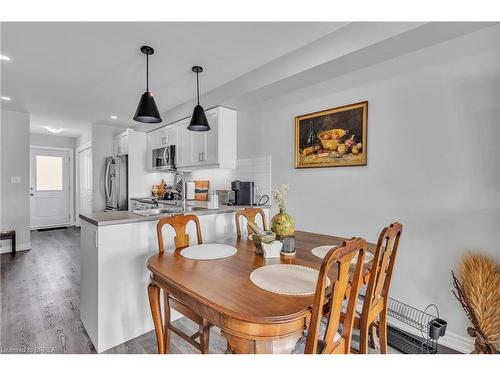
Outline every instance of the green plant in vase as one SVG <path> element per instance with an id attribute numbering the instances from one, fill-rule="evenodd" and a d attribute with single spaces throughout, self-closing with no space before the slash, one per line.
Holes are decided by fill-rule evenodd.
<path id="1" fill-rule="evenodd" d="M 279 208 L 279 213 L 275 215 L 272 219 L 272 225 L 271 229 L 279 236 L 290 236 L 294 234 L 295 230 L 295 225 L 293 217 L 286 212 L 286 205 L 285 196 L 288 189 L 288 184 L 282 184 L 280 188 L 272 191 L 273 198 L 277 204 Z"/>

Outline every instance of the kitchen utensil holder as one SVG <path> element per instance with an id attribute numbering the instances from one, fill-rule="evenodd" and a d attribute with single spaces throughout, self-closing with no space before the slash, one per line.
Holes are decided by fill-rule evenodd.
<path id="1" fill-rule="evenodd" d="M 396 300 L 392 298 L 388 298 L 388 316 L 398 321 L 411 328 L 411 332 L 407 332 L 402 328 L 391 325 L 388 328 L 388 341 L 389 345 L 404 353 L 411 354 L 436 354 L 438 350 L 438 340 L 445 335 L 447 322 L 439 317 L 439 310 L 436 305 L 430 304 L 422 311 L 402 302 Z M 430 314 L 426 311 L 434 307 L 437 316 Z"/>

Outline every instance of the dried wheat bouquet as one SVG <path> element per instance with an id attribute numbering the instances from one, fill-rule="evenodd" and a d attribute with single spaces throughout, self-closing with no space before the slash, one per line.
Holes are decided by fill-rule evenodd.
<path id="1" fill-rule="evenodd" d="M 465 294 L 469 303 L 469 307 L 475 315 L 480 330 L 486 339 L 491 343 L 495 343 L 500 337 L 500 269 L 491 258 L 483 255 L 470 253 L 465 256 L 460 266 L 459 272 Z"/>

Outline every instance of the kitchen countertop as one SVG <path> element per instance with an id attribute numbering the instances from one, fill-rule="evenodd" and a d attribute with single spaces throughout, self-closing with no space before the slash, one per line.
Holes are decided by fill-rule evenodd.
<path id="1" fill-rule="evenodd" d="M 79 214 L 80 219 L 84 220 L 94 225 L 101 226 L 124 224 L 151 221 L 156 221 L 165 217 L 173 216 L 175 214 L 167 213 L 150 216 L 142 216 L 129 211 L 111 211 L 107 212 L 95 212 L 88 214 Z M 219 209 L 207 209 L 207 201 L 188 201 L 186 205 L 205 209 L 187 212 L 191 214 L 198 216 L 219 214 L 235 212 L 250 207 L 257 207 L 255 206 L 237 206 L 219 205 Z M 146 203 L 151 203 L 151 201 L 147 202 L 148 198 L 132 198 L 132 200 L 143 201 Z M 172 201 L 161 201 L 160 199 L 159 203 L 168 203 L 173 204 Z M 270 208 L 270 205 L 257 206 L 263 208 Z"/>

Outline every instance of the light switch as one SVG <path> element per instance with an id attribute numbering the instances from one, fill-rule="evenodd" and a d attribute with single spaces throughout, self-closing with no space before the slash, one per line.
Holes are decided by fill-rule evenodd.
<path id="1" fill-rule="evenodd" d="M 11 183 L 14 184 L 20 184 L 21 182 L 21 178 L 18 176 L 11 176 Z"/>

